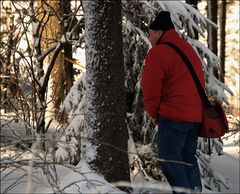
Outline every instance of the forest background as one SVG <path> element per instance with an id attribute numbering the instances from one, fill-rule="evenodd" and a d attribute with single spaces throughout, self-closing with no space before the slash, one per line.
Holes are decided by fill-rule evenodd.
<path id="1" fill-rule="evenodd" d="M 231 141 L 231 145 L 239 145 L 239 1 L 199 1 L 195 0 L 181 1 L 113 1 L 80 1 L 74 0 L 42 1 L 1 1 L 0 56 L 1 114 L 1 188 L 4 194 L 18 190 L 20 185 L 25 185 L 27 193 L 39 192 L 39 185 L 49 186 L 53 191 L 58 193 L 78 191 L 110 192 L 118 189 L 127 190 L 132 189 L 136 192 L 151 188 L 143 185 L 139 186 L 132 184 L 140 178 L 145 181 L 156 180 L 162 183 L 166 181 L 157 163 L 159 159 L 156 155 L 156 129 L 143 109 L 140 78 L 147 50 L 151 47 L 147 38 L 147 26 L 160 10 L 167 10 L 171 12 L 176 29 L 196 50 L 202 60 L 206 75 L 207 91 L 208 95 L 222 101 L 227 112 L 231 130 L 224 138 L 209 140 L 199 138 L 198 156 L 204 187 L 208 190 L 220 192 L 229 189 L 228 181 L 220 175 L 215 173 L 211 165 L 211 157 L 223 154 L 223 143 Z M 66 184 L 61 183 L 63 169 L 79 173 L 77 180 L 69 179 Z M 155 187 L 154 189 L 164 191 L 165 187 Z M 239 148 L 235 148 L 235 155 L 239 156 Z M 89 174 L 93 174 L 94 181 L 90 181 Z M 104 179 L 96 178 L 100 174 Z M 108 182 L 117 184 L 108 186 Z"/>

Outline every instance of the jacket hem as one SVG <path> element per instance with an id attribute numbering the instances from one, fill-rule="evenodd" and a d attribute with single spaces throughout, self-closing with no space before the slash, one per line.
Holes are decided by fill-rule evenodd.
<path id="1" fill-rule="evenodd" d="M 198 123 L 202 123 L 202 119 L 192 118 L 183 118 L 172 116 L 161 114 L 157 114 L 160 116 L 167 119 L 180 122 L 187 122 Z"/>

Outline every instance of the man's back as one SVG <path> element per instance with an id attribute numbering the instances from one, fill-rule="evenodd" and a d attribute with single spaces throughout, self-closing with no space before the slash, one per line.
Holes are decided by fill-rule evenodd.
<path id="1" fill-rule="evenodd" d="M 142 79 L 143 79 L 144 101 L 145 107 L 154 108 L 153 106 L 158 106 L 152 111 L 155 115 L 157 107 L 157 114 L 170 119 L 181 121 L 201 122 L 202 118 L 202 102 L 198 93 L 197 89 L 189 71 L 179 55 L 174 50 L 168 46 L 163 44 L 155 46 L 147 53 L 144 72 Z M 174 29 L 166 32 L 163 36 L 161 43 L 170 42 L 179 47 L 189 59 L 193 66 L 203 86 L 205 86 L 204 81 L 204 74 L 200 60 L 193 48 L 185 41 L 181 39 Z M 144 81 L 145 77 L 149 81 L 149 76 L 152 76 L 154 81 L 151 83 L 145 83 Z M 150 87 L 157 91 L 151 91 L 148 88 L 148 84 L 154 84 L 154 87 Z M 157 102 L 157 98 L 160 98 L 159 102 Z"/>

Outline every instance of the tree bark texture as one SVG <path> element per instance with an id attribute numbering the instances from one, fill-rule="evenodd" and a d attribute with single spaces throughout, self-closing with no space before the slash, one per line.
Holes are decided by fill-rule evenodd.
<path id="1" fill-rule="evenodd" d="M 218 38 L 217 29 L 216 29 L 209 25 L 208 30 L 208 45 L 210 49 L 213 53 L 217 55 L 218 53 L 217 44 Z M 207 14 L 208 12 L 208 18 L 213 21 L 213 22 L 217 24 L 218 22 L 217 23 L 218 17 L 217 19 L 218 7 L 218 1 L 216 0 L 210 0 L 212 1 L 207 1 L 207 5 L 208 9 Z"/>
<path id="2" fill-rule="evenodd" d="M 65 33 L 64 20 L 66 21 L 66 15 L 70 13 L 70 1 L 66 0 L 61 0 L 57 1 L 48 1 L 44 2 L 42 1 L 38 1 L 39 6 L 41 6 L 43 10 L 47 11 L 47 16 L 44 21 L 45 23 L 41 39 L 42 50 L 48 49 L 55 44 L 58 39 L 59 41 L 64 33 Z M 51 73 L 52 81 L 52 94 L 54 109 L 58 109 L 61 103 L 62 103 L 73 84 L 73 67 L 72 63 L 65 59 L 67 58 L 70 59 L 72 58 L 72 47 L 69 43 L 64 43 L 63 49 L 59 53 L 54 63 L 54 67 Z M 54 54 L 50 54 L 46 59 L 46 63 L 50 62 Z"/>
<path id="3" fill-rule="evenodd" d="M 100 0 L 94 1 L 83 1 L 84 4 L 86 44 L 86 54 L 87 72 L 86 76 L 87 82 L 87 111 L 85 117 L 85 133 L 87 137 L 92 138 L 91 145 L 96 148 L 96 156 L 90 163 L 110 182 L 121 181 L 129 181 L 129 165 L 127 149 L 128 151 L 128 133 L 126 123 L 126 108 L 124 86 L 124 68 L 122 46 L 121 1 L 119 0 L 114 1 Z"/>
<path id="4" fill-rule="evenodd" d="M 217 29 L 216 29 L 209 25 L 208 30 L 208 46 L 211 51 L 217 56 L 218 56 L 218 36 Z M 212 1 L 207 1 L 207 8 L 208 18 L 213 21 L 213 22 L 217 24 L 218 22 L 218 17 L 217 19 L 218 11 L 218 1 L 216 0 L 210 0 Z M 219 78 L 219 74 L 218 69 L 215 68 L 213 71 L 214 76 L 217 78 Z"/>
<path id="5" fill-rule="evenodd" d="M 220 42 L 221 40 L 220 49 L 220 56 L 221 64 L 220 81 L 222 81 L 224 84 L 225 72 L 225 47 L 226 47 L 225 43 L 225 39 L 226 31 L 225 33 L 226 19 L 226 14 L 227 4 L 226 0 L 222 0 L 221 3 L 221 12 L 220 29 Z"/>

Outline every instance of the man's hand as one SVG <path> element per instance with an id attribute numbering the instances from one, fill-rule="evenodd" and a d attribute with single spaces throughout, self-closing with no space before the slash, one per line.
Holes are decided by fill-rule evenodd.
<path id="1" fill-rule="evenodd" d="M 157 119 L 153 118 L 152 117 L 152 122 L 155 126 L 157 123 Z"/>

